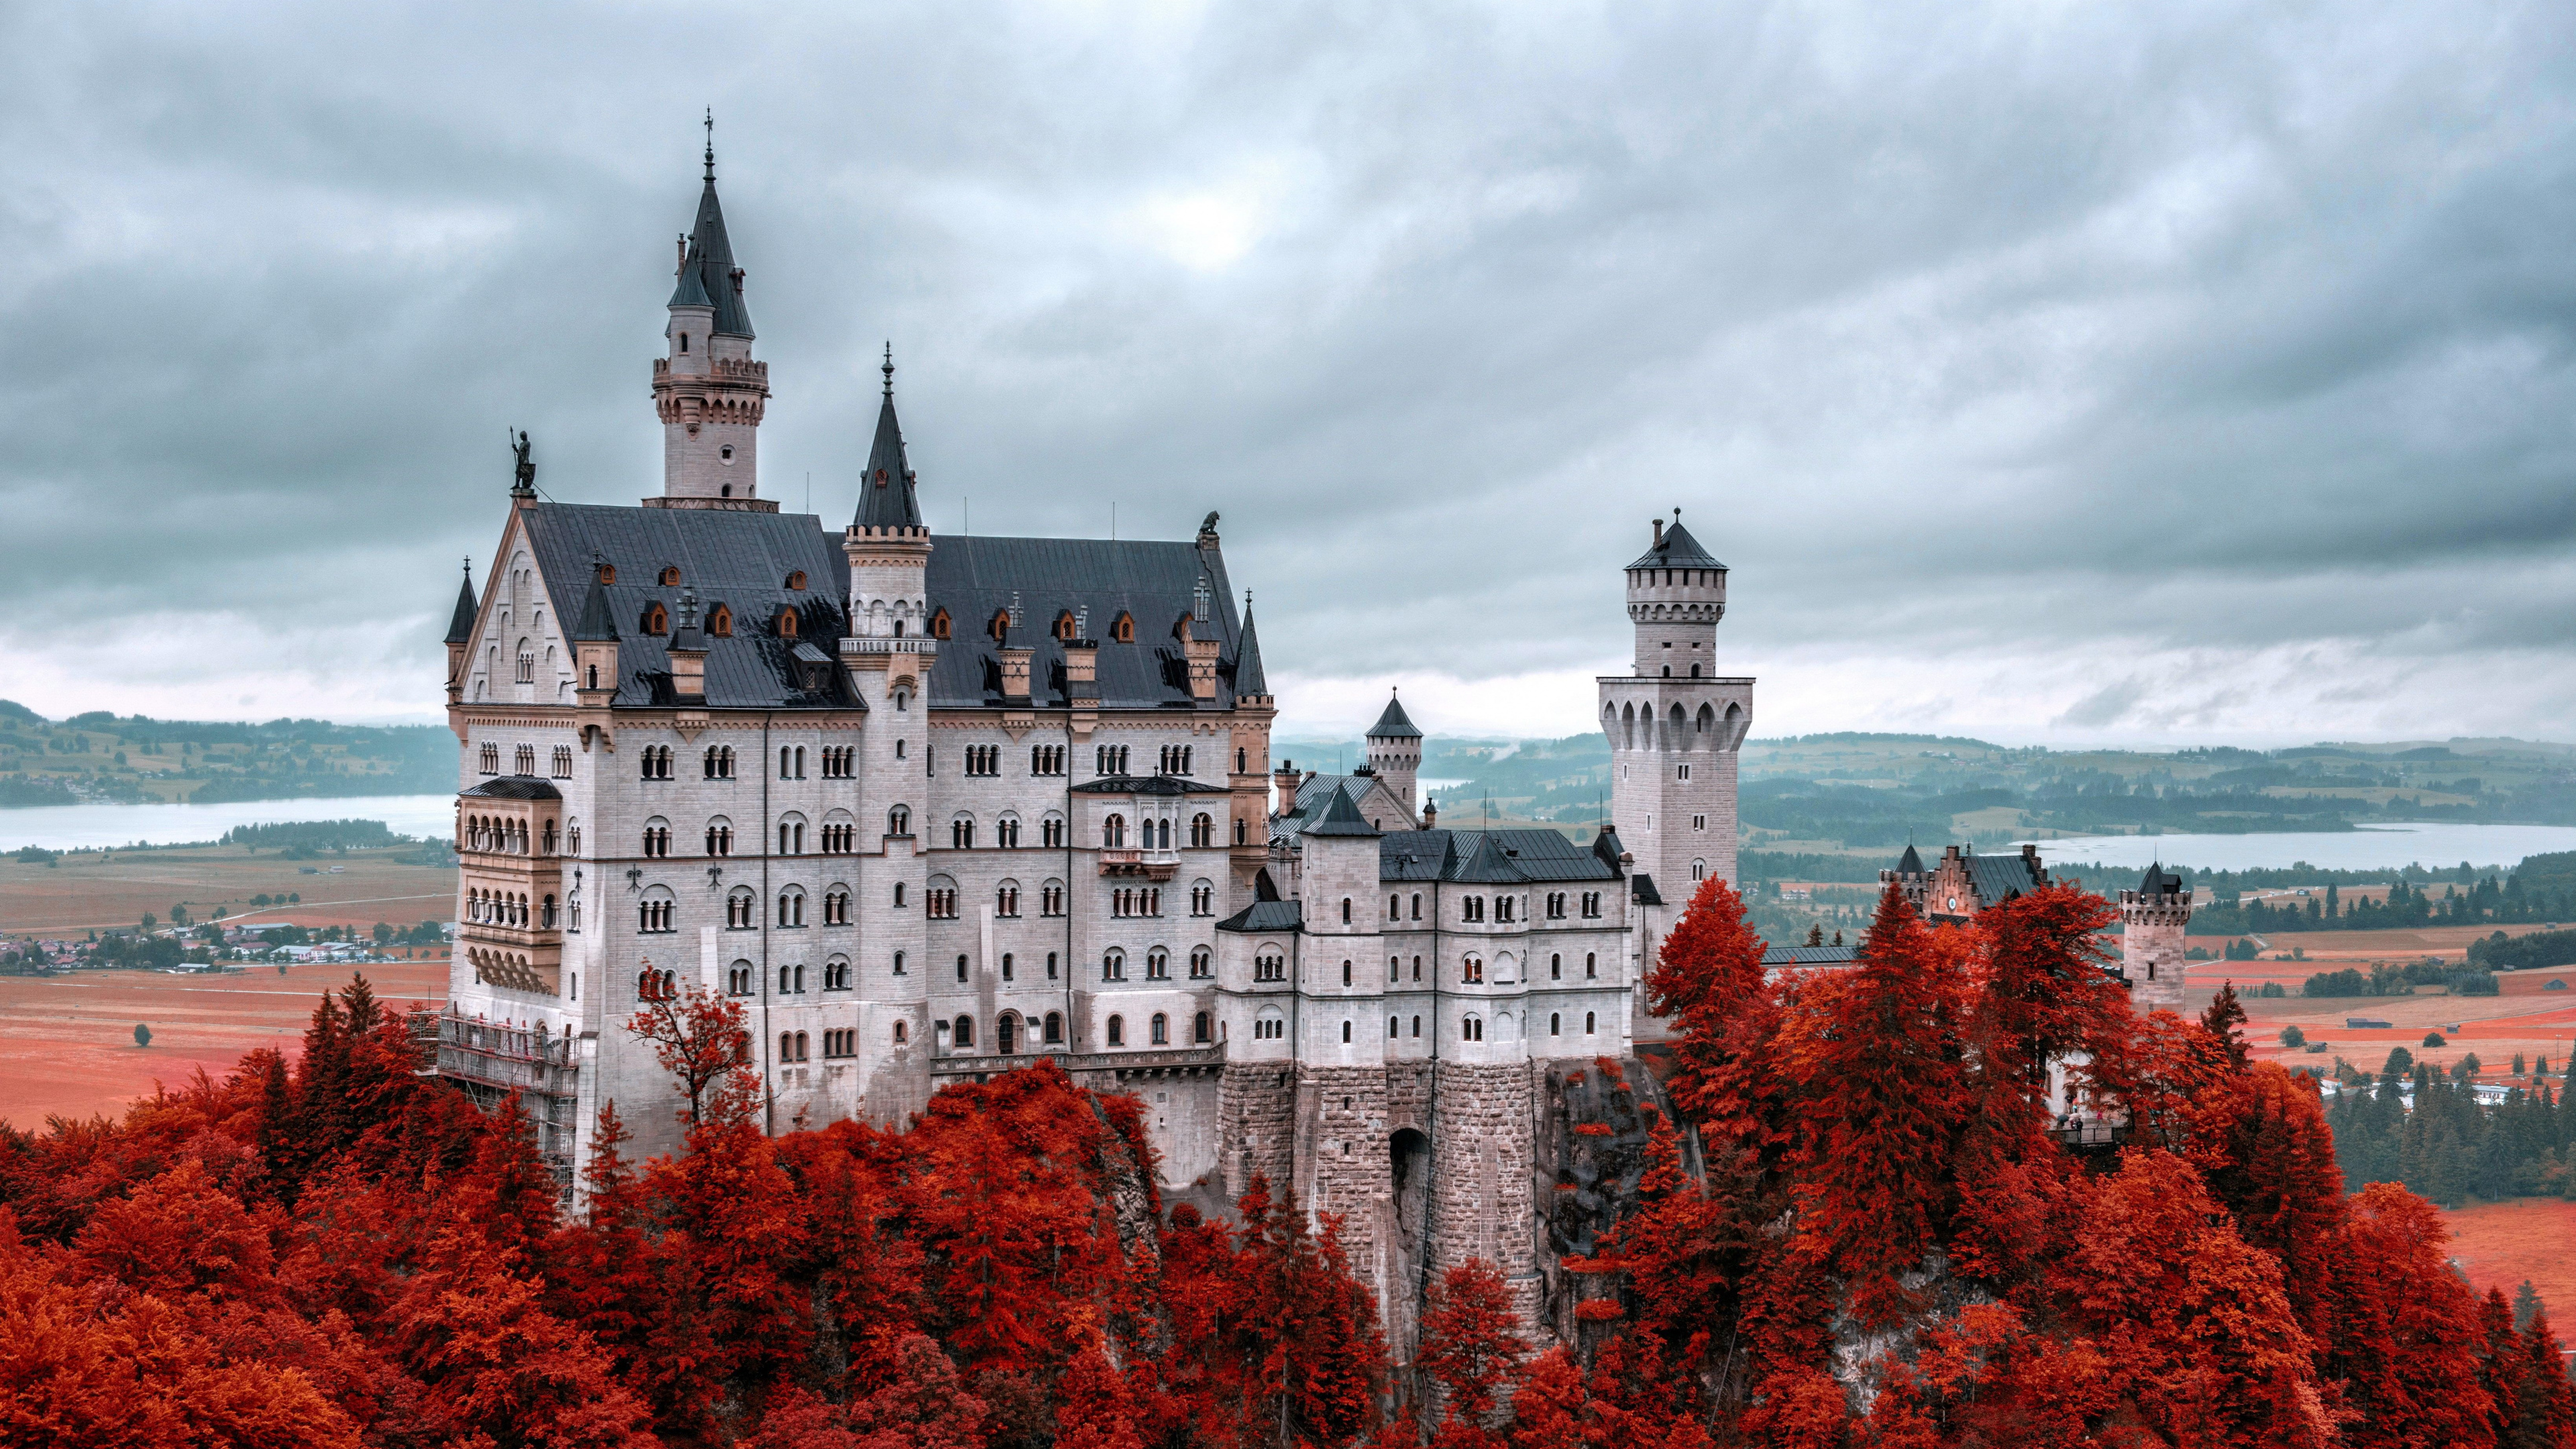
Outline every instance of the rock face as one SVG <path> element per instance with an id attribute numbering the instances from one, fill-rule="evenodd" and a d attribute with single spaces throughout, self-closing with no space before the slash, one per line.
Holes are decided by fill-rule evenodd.
<path id="1" fill-rule="evenodd" d="M 1532 1269 L 1540 1289 L 1529 1318 L 1533 1325 L 1567 1343 L 1577 1340 L 1576 1305 L 1587 1298 L 1612 1296 L 1614 1291 L 1598 1279 L 1564 1270 L 1563 1259 L 1593 1255 L 1603 1235 L 1634 1208 L 1655 1113 L 1670 1113 L 1671 1105 L 1646 1064 L 1636 1058 L 1549 1063 L 1538 1092 L 1533 1185 L 1545 1237 L 1536 1247 Z M 1684 1168 L 1696 1177 L 1702 1172 L 1694 1137 L 1683 1134 Z"/>

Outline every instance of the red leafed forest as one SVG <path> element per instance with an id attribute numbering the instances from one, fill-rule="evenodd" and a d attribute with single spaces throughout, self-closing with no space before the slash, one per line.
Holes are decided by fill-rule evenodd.
<path id="1" fill-rule="evenodd" d="M 1711 880 L 1666 944 L 1649 989 L 1678 1032 L 1635 1187 L 1590 1255 L 1564 1262 L 1578 1288 L 1568 1343 L 1519 1322 L 1491 1265 L 1459 1266 L 1433 1289 L 1415 1364 L 1399 1375 L 1328 1219 L 1312 1225 L 1255 1186 L 1231 1224 L 1159 1202 L 1134 1099 L 1085 1092 L 1049 1063 L 944 1091 L 901 1132 L 846 1122 L 772 1139 L 757 1131 L 760 1082 L 736 1062 L 734 1008 L 700 997 L 648 1009 L 631 1027 L 658 1042 L 689 1130 L 679 1156 L 635 1163 L 604 1113 L 579 1215 L 567 1215 L 515 1109 L 488 1116 L 416 1066 L 407 1026 L 356 982 L 321 1006 L 292 1065 L 270 1052 L 105 1120 L 0 1135 L 0 1444 L 436 1446 L 740 1445 L 755 1449 L 1129 1449 L 1283 1445 L 1596 1446 L 2576 1446 L 2576 1405 L 2552 1329 L 2450 1273 L 2434 1208 L 2391 1184 L 2346 1197 L 2316 1095 L 2277 1066 L 2249 1064 L 2227 995 L 2201 1021 L 2133 1017 L 2092 944 L 2108 908 L 2063 886 L 2022 897 L 1964 927 L 1927 927 L 1891 893 L 1855 970 L 1768 985 L 1734 893 Z M 2045 1102 L 2053 1062 L 2126 1116 L 2113 1147 L 2062 1145 Z"/>

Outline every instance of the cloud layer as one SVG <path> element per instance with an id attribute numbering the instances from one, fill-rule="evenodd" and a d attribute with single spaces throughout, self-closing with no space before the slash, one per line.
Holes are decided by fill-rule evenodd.
<path id="1" fill-rule="evenodd" d="M 2557 733 L 2574 708 L 2576 259 L 2576 14 L 2563 7 L 2085 7 L 1940 6 L 839 8 L 687 11 L 24 6 L 0 20 L 9 82 L 0 390 L 15 425 L 0 467 L 10 566 L 0 570 L 0 691 L 44 711 L 431 716 L 456 562 L 498 535 L 510 423 L 531 429 L 554 497 L 619 502 L 659 489 L 659 439 L 646 394 L 676 233 L 694 206 L 698 107 L 715 106 L 724 203 L 776 391 L 761 444 L 767 493 L 839 521 L 867 445 L 877 347 L 894 341 L 905 422 L 935 529 L 1101 534 L 1181 536 L 1216 507 L 1296 734 L 1358 727 L 1396 681 L 1433 730 L 1536 735 L 1584 728 L 1594 675 L 1626 657 L 1617 568 L 1672 506 L 1734 570 L 1723 648 L 1762 683 L 1761 732 L 1900 727 L 2052 741 Z"/>

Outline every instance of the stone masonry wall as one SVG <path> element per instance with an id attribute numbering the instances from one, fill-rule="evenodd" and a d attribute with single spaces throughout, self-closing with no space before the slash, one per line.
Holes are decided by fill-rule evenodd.
<path id="1" fill-rule="evenodd" d="M 1524 1324 L 1542 1323 L 1542 1292 L 1536 1269 L 1536 1216 L 1532 1191 L 1535 1125 L 1533 1079 L 1536 1068 L 1527 1061 L 1488 1064 L 1444 1061 L 1437 1065 L 1429 1211 L 1433 1279 L 1471 1258 L 1485 1258 L 1501 1269 Z"/>
<path id="2" fill-rule="evenodd" d="M 1293 1190 L 1296 1092 L 1289 1064 L 1227 1064 L 1218 1087 L 1221 1153 L 1220 1170 L 1228 1201 L 1240 1198 L 1256 1174 L 1267 1179 L 1274 1197 Z"/>

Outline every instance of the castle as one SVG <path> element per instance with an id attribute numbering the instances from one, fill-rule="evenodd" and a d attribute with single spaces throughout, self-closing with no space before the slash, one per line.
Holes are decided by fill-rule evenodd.
<path id="1" fill-rule="evenodd" d="M 666 449 L 661 492 L 629 507 L 541 501 L 526 446 L 485 587 L 462 586 L 448 634 L 447 711 L 460 742 L 458 943 L 437 1068 L 487 1102 L 517 1090 L 563 1180 L 576 1181 L 599 1109 L 614 1102 L 646 1154 L 678 1145 L 675 1084 L 627 1021 L 692 987 L 742 1004 L 773 1132 L 854 1117 L 899 1124 L 941 1086 L 1050 1056 L 1082 1082 L 1140 1097 L 1167 1193 L 1221 1210 L 1259 1174 L 1305 1208 L 1342 1214 L 1353 1267 L 1375 1286 L 1400 1353 L 1431 1273 L 1473 1255 L 1498 1262 L 1538 1322 L 1542 1090 L 1550 1063 L 1625 1057 L 1661 1033 L 1641 1004 L 1640 978 L 1698 879 L 1735 876 L 1737 753 L 1751 724 L 1753 680 L 1723 675 L 1714 654 L 1728 571 L 1673 519 L 1625 569 L 1633 667 L 1598 681 L 1600 721 L 1612 747 L 1614 824 L 1583 847 L 1553 829 L 1445 829 L 1415 795 L 1422 737 L 1393 699 L 1368 736 L 1368 765 L 1348 776 L 1305 775 L 1270 757 L 1274 708 L 1248 599 L 1238 613 L 1214 512 L 1185 542 L 935 536 L 924 521 L 886 357 L 877 427 L 846 527 L 784 512 L 760 490 L 756 439 L 771 393 L 717 195 L 711 147 L 693 233 L 682 250 L 651 390 Z"/>

